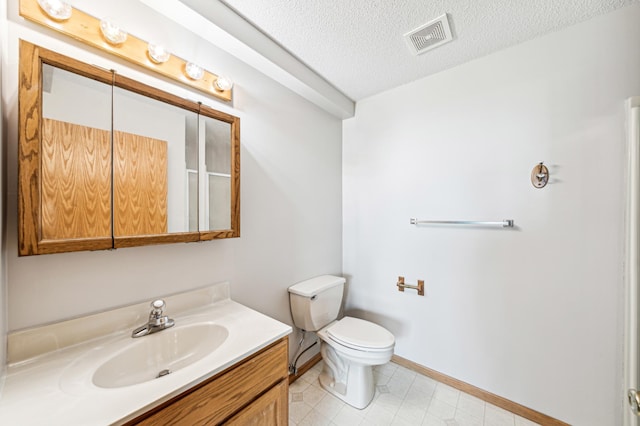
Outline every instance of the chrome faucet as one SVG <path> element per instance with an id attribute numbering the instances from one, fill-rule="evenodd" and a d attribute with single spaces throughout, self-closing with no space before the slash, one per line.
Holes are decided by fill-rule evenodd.
<path id="1" fill-rule="evenodd" d="M 135 329 L 132 333 L 133 338 L 141 337 L 146 335 L 155 333 L 171 327 L 175 325 L 175 321 L 162 313 L 166 305 L 163 299 L 159 299 L 152 302 L 151 305 L 152 310 L 149 315 L 148 323 Z"/>

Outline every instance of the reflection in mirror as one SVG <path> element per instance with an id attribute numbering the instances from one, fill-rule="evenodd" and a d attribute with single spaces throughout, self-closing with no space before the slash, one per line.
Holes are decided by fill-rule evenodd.
<path id="1" fill-rule="evenodd" d="M 232 134 L 231 123 L 200 115 L 199 129 L 201 138 L 204 142 L 204 163 L 202 167 L 201 183 L 203 190 L 204 209 L 202 213 L 201 230 L 225 230 L 231 228 L 231 148 Z"/>
<path id="2" fill-rule="evenodd" d="M 198 194 L 198 160 L 199 150 L 198 127 L 198 116 L 194 113 L 185 116 L 186 120 L 186 161 L 187 183 L 188 187 L 187 194 L 187 202 L 189 215 L 188 220 L 188 231 L 195 232 L 199 230 L 198 225 L 198 211 L 199 207 Z"/>
<path id="3" fill-rule="evenodd" d="M 42 106 L 41 141 L 41 239 L 46 240 L 111 237 L 111 119 L 111 86 L 101 82 L 43 63 L 42 70 Z"/>
<path id="4" fill-rule="evenodd" d="M 194 177 L 194 167 L 197 162 L 198 143 L 197 136 L 197 113 L 118 87 L 114 87 L 113 103 L 114 161 L 114 237 L 162 234 L 197 231 L 197 199 L 193 197 L 197 181 Z"/>

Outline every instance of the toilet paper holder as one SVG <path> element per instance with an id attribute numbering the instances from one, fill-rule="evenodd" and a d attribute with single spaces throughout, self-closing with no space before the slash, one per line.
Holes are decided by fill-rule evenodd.
<path id="1" fill-rule="evenodd" d="M 417 285 L 415 285 L 405 284 L 404 279 L 404 277 L 400 276 L 399 275 L 397 283 L 398 291 L 404 292 L 405 288 L 413 289 L 417 290 L 418 295 L 420 296 L 424 296 L 424 280 L 418 280 Z"/>

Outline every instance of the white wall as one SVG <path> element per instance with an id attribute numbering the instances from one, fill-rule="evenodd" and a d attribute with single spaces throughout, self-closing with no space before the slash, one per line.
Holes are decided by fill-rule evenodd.
<path id="1" fill-rule="evenodd" d="M 109 2 L 111 17 L 125 16 L 137 21 L 136 35 L 148 40 L 170 34 L 175 45 L 171 50 L 215 72 L 226 72 L 236 81 L 233 106 L 218 102 L 148 74 L 70 40 L 26 22 L 14 15 L 18 1 L 11 0 L 8 49 L 4 56 L 9 68 L 3 87 L 3 98 L 8 108 L 4 111 L 8 124 L 8 200 L 7 235 L 9 330 L 15 330 L 107 309 L 222 281 L 230 281 L 234 299 L 284 322 L 291 323 L 286 288 L 295 282 L 324 273 L 340 273 L 342 268 L 341 237 L 341 122 L 263 75 L 151 11 L 137 2 L 123 1 Z M 190 99 L 203 100 L 206 104 L 241 117 L 241 238 L 198 243 L 164 245 L 104 251 L 17 257 L 16 191 L 17 155 L 17 79 L 18 37 L 73 57 L 109 69 L 115 66 L 123 74 Z M 92 13 L 88 8 L 96 2 L 87 2 L 85 11 Z"/>
<path id="2" fill-rule="evenodd" d="M 622 384 L 622 296 L 623 206 L 625 182 L 625 98 L 640 93 L 640 6 L 636 5 L 358 102 L 355 118 L 343 122 L 343 230 L 344 272 L 349 278 L 348 312 L 385 324 L 396 336 L 396 354 L 574 425 L 620 425 L 624 399 Z M 409 217 L 425 219 L 497 220 L 515 219 L 514 230 L 409 225 Z M 529 173 L 540 160 L 550 167 L 551 183 L 544 189 L 533 188 Z M 410 284 L 424 278 L 427 296 L 419 298 L 414 291 L 398 292 L 394 282 L 403 275 Z"/>

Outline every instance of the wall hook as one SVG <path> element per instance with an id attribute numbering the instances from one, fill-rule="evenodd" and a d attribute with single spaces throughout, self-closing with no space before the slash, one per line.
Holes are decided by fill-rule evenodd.
<path id="1" fill-rule="evenodd" d="M 531 181 L 534 187 L 538 188 L 542 188 L 546 186 L 548 182 L 549 178 L 549 171 L 547 167 L 541 162 L 534 167 L 531 173 Z"/>

